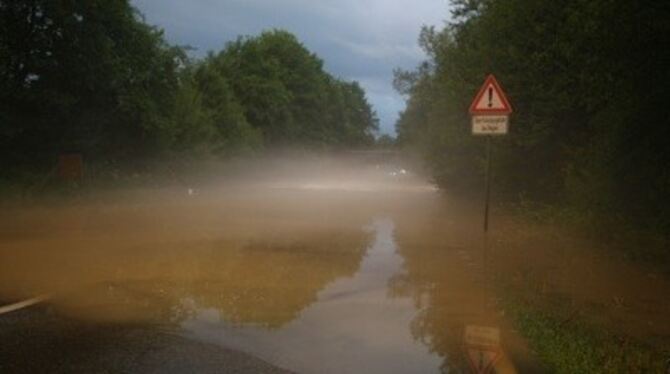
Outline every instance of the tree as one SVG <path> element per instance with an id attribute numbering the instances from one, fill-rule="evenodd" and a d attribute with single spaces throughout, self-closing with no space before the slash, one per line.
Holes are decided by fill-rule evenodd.
<path id="1" fill-rule="evenodd" d="M 494 72 L 508 92 L 515 110 L 510 136 L 496 142 L 496 189 L 510 198 L 521 195 L 538 201 L 567 203 L 583 211 L 611 217 L 619 216 L 640 225 L 668 228 L 670 223 L 668 192 L 670 185 L 666 168 L 670 152 L 664 144 L 670 127 L 661 103 L 670 99 L 667 87 L 670 75 L 664 65 L 670 58 L 668 51 L 657 46 L 667 44 L 670 35 L 667 9 L 655 2 L 601 1 L 572 0 L 565 2 L 514 0 L 505 1 L 495 0 L 453 1 L 453 21 L 442 30 L 423 29 L 419 42 L 428 55 L 428 61 L 414 72 L 396 72 L 396 86 L 407 98 L 407 106 L 397 124 L 399 142 L 420 148 L 444 188 L 470 190 L 474 183 L 479 183 L 483 169 L 482 142 L 470 134 L 467 106 L 486 75 Z"/>
<path id="2" fill-rule="evenodd" d="M 376 145 L 381 148 L 392 148 L 394 147 L 396 143 L 396 139 L 395 139 L 391 136 L 387 134 L 382 134 L 376 141 Z"/>
<path id="3" fill-rule="evenodd" d="M 175 137 L 169 119 L 178 85 L 177 67 L 183 63 L 184 53 L 178 48 L 167 46 L 160 31 L 144 24 L 127 1 L 57 1 L 36 0 L 32 1 L 0 1 L 0 112 L 3 117 L 0 144 L 5 162 L 22 165 L 44 160 L 64 151 L 79 151 L 96 158 L 126 157 L 169 145 Z"/>
<path id="4" fill-rule="evenodd" d="M 358 83 L 348 83 L 337 80 L 323 70 L 323 62 L 300 43 L 294 35 L 284 31 L 275 30 L 262 33 L 259 37 L 240 38 L 228 46 L 216 56 L 210 56 L 209 63 L 217 69 L 222 76 L 228 77 L 233 91 L 244 109 L 246 118 L 254 128 L 261 130 L 268 145 L 290 144 L 294 143 L 320 145 L 358 143 L 370 142 L 378 122 Z"/>
<path id="5" fill-rule="evenodd" d="M 258 150 L 265 146 L 347 147 L 372 144 L 378 121 L 358 83 L 338 80 L 323 70 L 323 62 L 288 32 L 277 30 L 265 32 L 255 37 L 241 37 L 216 54 L 212 53 L 203 60 L 188 59 L 184 49 L 167 44 L 160 30 L 148 25 L 127 0 L 26 0 L 0 1 L 0 165 L 4 178 L 28 169 L 50 169 L 59 153 L 82 152 L 87 160 L 100 163 L 135 164 L 154 158 L 175 155 L 222 156 Z"/>

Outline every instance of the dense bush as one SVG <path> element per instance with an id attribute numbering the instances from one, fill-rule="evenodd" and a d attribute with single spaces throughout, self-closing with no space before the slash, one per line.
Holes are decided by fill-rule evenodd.
<path id="1" fill-rule="evenodd" d="M 497 192 L 508 197 L 571 205 L 587 212 L 610 217 L 616 216 L 636 224 L 670 232 L 670 175 L 667 165 L 670 161 L 670 148 L 666 145 L 670 132 L 670 125 L 664 104 L 670 100 L 670 49 L 659 47 L 670 43 L 670 15 L 666 6 L 654 1 L 594 0 L 571 0 L 559 2 L 548 0 L 454 0 L 452 22 L 442 29 L 424 28 L 419 41 L 430 58 L 414 71 L 397 71 L 395 83 L 398 90 L 407 95 L 408 105 L 397 124 L 400 143 L 419 149 L 428 161 L 438 182 L 445 188 L 467 190 L 481 184 L 485 140 L 471 135 L 467 107 L 487 74 L 494 73 L 509 95 L 515 110 L 510 135 L 495 140 L 494 163 Z"/>
<path id="2" fill-rule="evenodd" d="M 125 164 L 172 155 L 227 155 L 281 145 L 296 145 L 312 147 L 339 147 L 365 145 L 373 142 L 378 121 L 358 83 L 340 81 L 325 72 L 321 60 L 309 51 L 290 33 L 273 30 L 256 37 L 241 38 L 203 60 L 190 60 L 184 49 L 167 44 L 161 31 L 144 23 L 142 16 L 125 0 L 0 0 L 0 178 L 10 179 L 29 170 L 47 170 L 53 167 L 58 154 L 73 152 L 83 154 L 86 160 L 102 164 Z"/>

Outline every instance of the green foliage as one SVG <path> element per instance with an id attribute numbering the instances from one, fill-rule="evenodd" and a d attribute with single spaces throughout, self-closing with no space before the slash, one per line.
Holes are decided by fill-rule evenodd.
<path id="1" fill-rule="evenodd" d="M 376 146 L 380 148 L 391 148 L 395 147 L 396 143 L 396 139 L 391 136 L 387 134 L 384 134 L 379 137 L 376 141 Z"/>
<path id="2" fill-rule="evenodd" d="M 633 2 L 618 0 L 571 0 L 567 2 L 515 0 L 453 1 L 453 21 L 443 29 L 423 28 L 419 42 L 430 58 L 413 72 L 396 72 L 396 88 L 407 97 L 407 107 L 397 124 L 400 143 L 421 149 L 441 186 L 454 190 L 468 190 L 482 182 L 484 140 L 471 135 L 468 105 L 487 74 L 494 73 L 510 96 L 515 111 L 510 135 L 494 141 L 494 166 L 497 192 L 511 198 L 521 195 L 536 201 L 567 203 L 577 208 L 603 215 L 619 214 L 638 224 L 670 233 L 670 177 L 666 166 L 670 159 L 670 149 L 665 144 L 670 128 L 662 103 L 670 101 L 670 73 L 666 66 L 670 58 L 670 50 L 658 47 L 669 43 L 668 9 L 652 1 Z"/>
<path id="3" fill-rule="evenodd" d="M 0 178 L 14 178 L 24 170 L 51 170 L 58 153 L 76 152 L 100 164 L 128 164 L 163 156 L 222 156 L 257 151 L 265 147 L 288 145 L 327 147 L 348 147 L 372 144 L 378 121 L 359 84 L 334 78 L 324 71 L 322 61 L 302 45 L 292 34 L 282 31 L 266 32 L 257 37 L 240 38 L 218 53 L 199 61 L 190 60 L 183 49 L 166 43 L 162 31 L 147 25 L 127 0 L 32 0 L 0 1 L 0 167 Z"/>
<path id="4" fill-rule="evenodd" d="M 522 333 L 527 337 L 533 349 L 552 372 L 561 373 L 645 373 L 649 372 L 660 373 L 664 372 L 667 358 L 662 353 L 638 342 L 615 335 L 586 324 L 558 314 L 540 310 L 524 303 L 514 303 L 508 302 L 508 308 Z"/>
<path id="5" fill-rule="evenodd" d="M 363 91 L 356 82 L 350 83 L 333 78 L 323 70 L 323 62 L 315 55 L 311 53 L 290 33 L 276 30 L 262 33 L 259 37 L 240 38 L 218 54 L 210 56 L 206 63 L 223 76 L 230 77 L 230 86 L 244 109 L 244 114 L 253 127 L 261 130 L 268 144 L 356 145 L 372 143 L 373 132 L 377 130 L 378 121 L 366 99 Z"/>
<path id="6" fill-rule="evenodd" d="M 3 161 L 20 164 L 41 163 L 58 152 L 71 151 L 122 158 L 139 153 L 167 148 L 174 136 L 169 122 L 175 95 L 179 87 L 177 68 L 183 63 L 184 55 L 180 49 L 166 46 L 161 32 L 141 22 L 127 1 L 56 1 L 0 1 L 0 112 L 3 118 L 0 145 Z"/>

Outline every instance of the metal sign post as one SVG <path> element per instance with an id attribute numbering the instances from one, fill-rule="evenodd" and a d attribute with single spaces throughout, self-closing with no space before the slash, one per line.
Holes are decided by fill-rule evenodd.
<path id="1" fill-rule="evenodd" d="M 476 96 L 471 105 L 469 111 L 472 117 L 472 129 L 473 135 L 483 135 L 487 137 L 486 156 L 486 175 L 484 221 L 484 233 L 488 232 L 489 226 L 490 199 L 492 179 L 491 177 L 492 149 L 492 137 L 499 135 L 507 135 L 509 126 L 509 117 L 512 112 L 511 106 L 501 87 L 493 75 L 489 75 L 484 84 Z"/>
<path id="2" fill-rule="evenodd" d="M 486 172 L 486 192 L 485 201 L 484 224 L 484 232 L 488 232 L 489 224 L 490 197 L 491 185 L 491 156 L 492 140 L 492 136 L 488 135 L 487 138 L 487 149 Z"/>

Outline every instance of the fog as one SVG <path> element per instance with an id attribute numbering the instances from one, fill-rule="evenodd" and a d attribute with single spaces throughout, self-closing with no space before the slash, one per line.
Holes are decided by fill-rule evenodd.
<path id="1" fill-rule="evenodd" d="M 345 240 L 361 240 L 366 234 L 361 230 L 375 216 L 391 210 L 399 194 L 421 196 L 436 189 L 404 167 L 385 160 L 389 155 L 363 154 L 338 158 L 318 156 L 302 157 L 286 156 L 201 165 L 201 169 L 169 167 L 155 187 L 117 187 L 77 193 L 66 198 L 52 197 L 3 211 L 0 233 L 3 243 L 2 280 L 0 287 L 3 296 L 14 298 L 48 294 L 57 299 L 59 295 L 123 278 L 161 278 L 161 274 L 178 277 L 184 264 L 176 259 L 216 247 L 228 250 L 275 248 L 311 247 L 329 237 Z M 357 252 L 366 246 L 358 245 Z M 358 158 L 358 165 L 351 159 Z"/>
<path id="2" fill-rule="evenodd" d="M 406 161 L 394 152 L 351 152 L 338 155 L 287 155 L 281 152 L 271 157 L 164 167 L 165 175 L 152 174 L 153 184 L 129 187 L 122 183 L 29 202 L 3 210 L 0 226 L 0 299 L 8 301 L 32 300 L 58 318 L 54 323 L 96 326 L 96 336 L 108 326 L 154 328 L 193 340 L 246 352 L 277 366 L 299 372 L 324 371 L 404 372 L 418 368 L 427 372 L 468 365 L 462 350 L 463 331 L 475 325 L 496 329 L 504 354 L 495 365 L 502 373 L 538 369 L 538 363 L 506 314 L 500 286 L 506 284 L 521 293 L 556 292 L 584 302 L 611 301 L 612 291 L 625 300 L 639 294 L 647 276 L 617 262 L 579 251 L 590 244 L 542 229 L 521 229 L 512 217 L 494 213 L 494 232 L 487 237 L 482 233 L 482 204 L 458 200 L 437 189 L 413 162 Z M 646 336 L 667 328 L 660 310 L 647 316 L 658 325 L 626 324 L 622 328 Z M 670 285 L 657 279 L 654 290 L 643 297 L 654 300 Z M 80 338 L 68 338 L 59 353 L 68 357 Z M 136 336 L 123 335 L 118 344 L 139 344 Z M 625 284 L 617 280 L 620 273 L 628 274 Z M 186 344 L 174 344 L 185 356 Z M 29 317 L 30 325 L 42 317 Z"/>
<path id="3" fill-rule="evenodd" d="M 396 1 L 190 1 L 0 0 L 0 309 L 0 373 L 393 373 L 434 372 L 513 373 L 670 372 L 670 151 L 666 103 L 670 100 L 668 60 L 668 16 L 660 4 L 619 0 L 589 2 L 428 0 L 419 5 Z"/>

